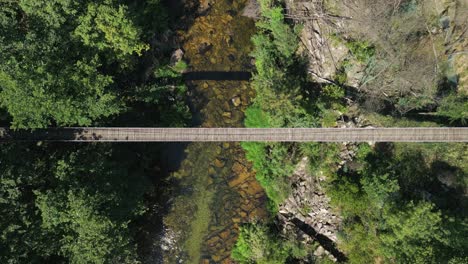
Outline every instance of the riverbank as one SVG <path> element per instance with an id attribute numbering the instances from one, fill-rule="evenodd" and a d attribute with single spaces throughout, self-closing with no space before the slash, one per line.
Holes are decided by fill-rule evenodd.
<path id="1" fill-rule="evenodd" d="M 304 263 L 327 263 L 331 261 L 348 261 L 352 263 L 367 263 L 387 261 L 434 263 L 450 259 L 454 264 L 466 258 L 464 246 L 459 244 L 461 237 L 450 230 L 464 230 L 466 199 L 466 157 L 467 145 L 462 143 L 449 144 L 355 143 L 346 142 L 342 144 L 297 143 L 250 143 L 242 144 L 256 172 L 256 177 L 268 195 L 270 212 L 278 213 L 276 222 L 255 222 L 241 226 L 241 234 L 233 253 L 234 258 L 241 263 L 262 262 L 286 263 L 293 261 Z M 445 79 L 452 79 L 449 71 L 439 71 L 434 74 L 437 64 L 447 60 L 437 43 L 443 35 L 452 36 L 459 34 L 461 25 L 453 8 L 463 6 L 459 1 L 446 1 L 446 9 L 431 9 L 432 1 L 402 1 L 395 7 L 387 1 L 379 1 L 369 6 L 359 6 L 366 1 L 289 1 L 280 4 L 262 0 L 258 32 L 254 38 L 256 66 L 252 84 L 257 93 L 252 105 L 247 109 L 245 124 L 251 127 L 332 127 L 393 126 L 463 125 L 466 115 L 466 97 L 463 86 L 446 85 Z M 408 45 L 404 51 L 393 50 L 394 59 L 385 59 L 393 47 L 378 41 L 378 37 L 385 38 L 387 33 L 396 39 L 405 39 Z M 397 84 L 401 81 L 413 84 L 410 72 L 415 73 L 420 81 L 410 93 Z M 378 22 L 359 26 L 363 19 L 379 14 Z M 439 57 L 431 52 L 431 40 Z M 440 18 L 451 23 L 439 23 L 434 17 Z M 427 62 L 420 68 L 421 55 Z M 401 66 L 399 59 L 412 62 Z M 308 173 L 298 173 L 304 165 Z M 431 17 L 435 10 L 446 10 Z M 454 102 L 450 108 L 444 105 L 449 101 Z M 376 30 L 361 31 L 366 26 Z M 432 19 L 429 25 L 421 18 Z M 430 118 L 423 112 L 431 111 Z M 393 65 L 381 68 L 387 62 Z M 415 219 L 427 219 L 424 223 Z M 443 154 L 434 154 L 443 149 Z M 442 219 L 453 219 L 450 223 Z M 434 95 L 438 90 L 440 97 Z"/>

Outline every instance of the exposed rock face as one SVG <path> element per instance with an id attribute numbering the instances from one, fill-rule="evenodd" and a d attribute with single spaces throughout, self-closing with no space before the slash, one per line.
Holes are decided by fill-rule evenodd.
<path id="1" fill-rule="evenodd" d="M 182 59 L 184 55 L 184 53 L 182 49 L 178 49 L 174 51 L 171 56 L 170 61 L 170 65 L 172 66 L 174 65 L 181 60 L 182 60 Z"/>
<path id="2" fill-rule="evenodd" d="M 243 16 L 251 18 L 256 19 L 260 16 L 260 6 L 257 0 L 249 0 L 246 6 L 242 12 L 242 14 Z"/>
<path id="3" fill-rule="evenodd" d="M 337 168 L 341 168 L 345 163 L 349 166 L 353 166 L 353 160 L 357 152 L 358 148 L 358 142 L 344 142 L 340 154 L 340 161 Z M 373 128 L 369 121 L 360 116 L 356 113 L 353 113 L 358 116 L 351 117 L 344 115 L 341 116 L 341 120 L 337 121 L 337 127 L 342 128 L 354 128 L 358 127 L 363 128 Z M 374 142 L 366 142 L 372 146 L 376 143 Z M 349 112 L 353 115 L 352 111 Z"/>
<path id="4" fill-rule="evenodd" d="M 330 82 L 334 77 L 340 64 L 345 58 L 349 51 L 347 47 L 341 43 L 335 43 L 330 39 L 331 31 L 331 26 L 333 26 L 333 31 L 338 32 L 342 22 L 340 19 L 333 18 L 328 18 L 322 9 L 322 4 L 318 2 L 310 1 L 291 0 L 286 2 L 289 17 L 303 25 L 303 29 L 300 36 L 302 46 L 300 51 L 309 58 L 309 72 L 316 81 L 322 83 Z M 329 24 L 327 21 L 334 21 Z"/>
<path id="5" fill-rule="evenodd" d="M 324 186 L 326 179 L 324 176 L 311 175 L 307 170 L 308 158 L 304 157 L 298 164 L 293 174 L 289 179 L 292 187 L 292 191 L 290 195 L 283 203 L 280 207 L 277 216 L 277 225 L 280 227 L 282 235 L 296 241 L 308 244 L 318 241 L 320 245 L 313 254 L 317 257 L 327 257 L 334 261 L 345 262 L 346 256 L 336 248 L 338 230 L 340 230 L 343 219 L 330 205 L 330 198 L 325 194 Z M 337 164 L 337 168 L 340 168 L 346 164 L 349 166 L 354 166 L 352 162 L 357 153 L 358 145 L 356 142 L 343 142 L 339 156 L 341 161 Z M 356 116 L 350 117 L 343 114 L 337 123 L 337 127 L 345 128 L 362 127 L 371 127 L 369 121 L 356 114 Z"/>
<path id="6" fill-rule="evenodd" d="M 332 242 L 337 242 L 337 233 L 340 228 L 343 219 L 330 207 L 330 198 L 325 194 L 321 184 L 325 179 L 321 178 L 317 178 L 307 172 L 308 157 L 304 157 L 298 165 L 294 173 L 290 178 L 292 184 L 293 190 L 290 196 L 281 206 L 277 217 L 279 226 L 282 228 L 282 234 L 288 237 L 293 236 L 295 239 L 304 243 L 311 243 L 315 240 L 310 234 L 306 234 L 295 222 L 299 221 L 311 228 L 319 235 L 325 236 Z M 332 259 L 337 260 L 324 249 L 324 253 L 317 253 L 329 255 Z"/>

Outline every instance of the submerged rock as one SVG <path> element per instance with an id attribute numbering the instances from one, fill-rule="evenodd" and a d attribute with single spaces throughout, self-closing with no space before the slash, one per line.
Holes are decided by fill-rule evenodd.
<path id="1" fill-rule="evenodd" d="M 237 96 L 233 98 L 232 97 L 231 101 L 234 106 L 237 107 L 240 105 L 241 105 L 242 101 L 240 97 L 238 96 Z"/>
<path id="2" fill-rule="evenodd" d="M 222 116 L 226 118 L 231 118 L 232 116 L 231 112 L 223 112 Z"/>
<path id="3" fill-rule="evenodd" d="M 200 45 L 199 44 L 198 51 L 200 55 L 203 55 L 209 51 L 213 48 L 213 45 L 205 42 Z"/>
<path id="4" fill-rule="evenodd" d="M 220 168 L 224 167 L 225 163 L 225 162 L 219 159 L 215 159 L 214 164 L 216 167 Z"/>

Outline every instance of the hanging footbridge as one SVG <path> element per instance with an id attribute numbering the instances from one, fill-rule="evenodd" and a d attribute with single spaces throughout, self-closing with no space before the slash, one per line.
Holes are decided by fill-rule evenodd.
<path id="1" fill-rule="evenodd" d="M 119 127 L 71 127 L 69 128 L 57 128 L 37 129 L 32 131 L 22 130 L 14 130 L 7 128 L 0 128 L 0 141 L 51 141 L 74 142 L 236 142 L 241 141 L 264 142 L 380 142 L 468 142 L 468 127 L 453 127 L 381 128 L 141 128 Z"/>

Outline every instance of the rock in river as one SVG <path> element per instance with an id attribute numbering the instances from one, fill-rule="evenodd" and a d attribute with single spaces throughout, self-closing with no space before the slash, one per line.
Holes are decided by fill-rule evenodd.
<path id="1" fill-rule="evenodd" d="M 171 56 L 170 60 L 170 64 L 173 65 L 174 65 L 181 60 L 182 60 L 182 59 L 184 55 L 184 51 L 182 49 L 178 49 L 174 51 Z"/>
<path id="2" fill-rule="evenodd" d="M 240 105 L 242 102 L 240 97 L 238 96 L 235 97 L 231 99 L 232 104 L 236 107 Z"/>
<path id="3" fill-rule="evenodd" d="M 216 167 L 220 168 L 224 167 L 225 163 L 224 161 L 223 163 L 223 161 L 219 159 L 215 159 L 214 164 Z"/>

